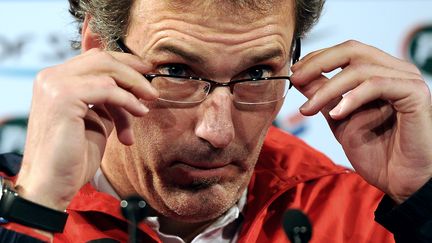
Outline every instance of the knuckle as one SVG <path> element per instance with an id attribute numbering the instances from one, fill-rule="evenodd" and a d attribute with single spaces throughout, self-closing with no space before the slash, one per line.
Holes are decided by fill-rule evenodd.
<path id="1" fill-rule="evenodd" d="M 346 41 L 345 42 L 341 44 L 348 49 L 347 50 L 354 56 L 358 56 L 357 57 L 365 55 L 365 53 L 367 53 L 366 47 L 367 47 L 366 45 L 356 40 L 351 40 L 353 39 Z"/>
<path id="2" fill-rule="evenodd" d="M 431 92 L 429 87 L 425 81 L 421 79 L 412 79 L 408 81 L 410 81 L 412 86 L 413 86 L 413 89 L 412 89 L 415 94 L 415 97 L 418 97 L 418 99 L 421 103 L 430 104 L 431 100 Z"/>
<path id="3" fill-rule="evenodd" d="M 99 88 L 103 89 L 104 90 L 109 92 L 119 87 L 117 85 L 116 83 L 111 77 L 105 76 L 101 78 L 101 82 L 99 82 Z"/>
<path id="4" fill-rule="evenodd" d="M 113 68 L 113 62 L 115 62 L 115 58 L 110 54 L 104 51 L 101 51 L 94 57 L 99 65 L 101 70 L 107 72 L 111 72 Z"/>
<path id="5" fill-rule="evenodd" d="M 364 82 L 364 84 L 370 86 L 379 86 L 377 87 L 383 86 L 390 85 L 392 81 L 390 78 L 378 76 L 373 76 L 369 78 Z"/>
<path id="6" fill-rule="evenodd" d="M 343 44 L 351 48 L 357 48 L 363 45 L 362 44 L 362 43 L 356 40 L 351 39 L 346 41 Z"/>
<path id="7" fill-rule="evenodd" d="M 35 95 L 36 94 L 50 95 L 56 87 L 58 82 L 53 82 L 56 80 L 54 76 L 55 76 L 56 71 L 54 67 L 49 67 L 42 70 L 36 75 L 33 87 L 33 91 Z"/>
<path id="8" fill-rule="evenodd" d="M 422 75 L 420 70 L 419 69 L 416 65 L 412 63 L 408 63 L 408 70 L 413 73 L 417 75 L 419 76 L 417 77 L 421 77 L 421 75 Z"/>
<path id="9" fill-rule="evenodd" d="M 349 69 L 347 70 L 357 73 L 364 73 L 368 71 L 371 67 L 372 65 L 364 63 L 352 63 L 345 69 Z"/>
<path id="10" fill-rule="evenodd" d="M 86 52 L 89 54 L 96 54 L 102 52 L 103 52 L 103 50 L 99 48 L 92 48 Z"/>
<path id="11" fill-rule="evenodd" d="M 49 79 L 49 77 L 53 75 L 54 73 L 54 68 L 52 67 L 47 67 L 39 72 L 36 76 L 35 80 L 38 84 L 39 83 L 43 82 Z"/>
<path id="12" fill-rule="evenodd" d="M 349 100 L 351 104 L 352 103 L 359 103 L 357 102 L 361 99 L 355 90 L 352 91 L 347 93 L 344 97 L 344 99 Z"/>
<path id="13" fill-rule="evenodd" d="M 411 79 L 410 81 L 412 82 L 416 89 L 418 89 L 419 92 L 425 94 L 429 94 L 430 96 L 430 92 L 429 87 L 424 80 L 420 79 Z"/>
<path id="14" fill-rule="evenodd" d="M 100 59 L 102 61 L 111 61 L 115 58 L 113 56 L 105 51 L 101 51 L 97 53 L 96 58 Z"/>
<path id="15" fill-rule="evenodd" d="M 44 69 L 37 74 L 36 77 L 33 88 L 33 93 L 35 96 L 42 97 L 47 100 L 53 100 L 57 102 L 63 100 L 67 100 L 75 95 L 76 95 L 76 90 L 71 88 L 74 83 L 67 81 L 72 79 L 62 76 L 62 69 L 58 66 L 53 67 L 49 67 Z"/>

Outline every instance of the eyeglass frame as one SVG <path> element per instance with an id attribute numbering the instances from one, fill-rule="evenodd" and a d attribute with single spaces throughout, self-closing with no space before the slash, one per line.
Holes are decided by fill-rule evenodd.
<path id="1" fill-rule="evenodd" d="M 188 103 L 198 103 L 204 101 L 213 90 L 218 87 L 229 87 L 231 94 L 233 94 L 234 89 L 234 85 L 238 83 L 251 82 L 270 80 L 278 80 L 283 79 L 288 80 L 289 85 L 288 90 L 293 86 L 292 82 L 290 80 L 290 76 L 277 76 L 271 77 L 246 79 L 230 80 L 229 82 L 223 83 L 209 79 L 199 77 L 189 76 L 184 76 L 165 74 L 141 74 L 151 83 L 154 78 L 161 77 L 179 78 L 184 79 L 209 82 L 210 88 L 206 93 L 204 98 L 200 101 L 188 102 L 174 101 L 168 100 L 169 102 Z M 300 38 L 296 38 L 295 41 L 292 53 L 292 64 L 295 64 L 299 60 L 301 53 L 301 42 Z M 128 48 L 121 38 L 117 38 L 116 43 L 118 47 L 123 53 L 128 53 L 137 56 L 130 48 Z M 285 93 L 284 95 L 281 99 L 285 97 Z"/>

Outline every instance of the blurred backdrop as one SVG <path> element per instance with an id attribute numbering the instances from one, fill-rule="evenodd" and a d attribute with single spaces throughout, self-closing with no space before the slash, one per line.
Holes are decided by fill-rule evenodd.
<path id="1" fill-rule="evenodd" d="M 22 151 L 24 146 L 28 113 L 31 101 L 32 83 L 37 72 L 46 67 L 59 63 L 79 53 L 70 49 L 70 41 L 78 38 L 75 25 L 68 12 L 68 4 L 66 0 L 0 0 L 0 142 L 0 152 Z M 377 47 L 398 57 L 415 63 L 422 71 L 430 87 L 432 83 L 432 0 L 327 0 L 321 20 L 303 41 L 302 56 L 312 51 L 334 45 L 350 39 L 354 39 Z M 281 112 L 274 123 L 281 128 L 298 136 L 333 159 L 336 163 L 350 166 L 341 148 L 333 137 L 322 116 L 304 117 L 297 110 L 306 101 L 302 95 L 292 89 L 288 94 Z"/>

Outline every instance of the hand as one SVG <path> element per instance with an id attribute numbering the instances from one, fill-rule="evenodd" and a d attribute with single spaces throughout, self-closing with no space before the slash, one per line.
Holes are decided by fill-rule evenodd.
<path id="1" fill-rule="evenodd" d="M 157 98 L 158 93 L 141 74 L 148 71 L 150 66 L 143 63 L 138 57 L 124 53 L 108 52 L 97 49 L 93 49 L 74 58 L 63 64 L 43 70 L 38 75 L 34 84 L 32 104 L 29 119 L 28 132 L 22 166 L 17 180 L 17 184 L 23 197 L 43 205 L 60 210 L 64 210 L 78 190 L 93 177 L 100 164 L 105 148 L 107 138 L 115 125 L 119 141 L 126 145 L 133 144 L 133 134 L 130 124 L 130 116 L 143 116 L 149 111 L 139 99 L 150 100 Z"/>
<path id="2" fill-rule="evenodd" d="M 432 117 L 431 94 L 418 69 L 413 65 L 391 56 L 373 47 L 354 41 L 348 41 L 339 45 L 310 53 L 292 67 L 293 72 L 292 81 L 295 87 L 309 99 L 300 109 L 301 113 L 305 115 L 313 115 L 320 111 L 324 114 L 336 138 L 341 144 L 354 169 L 369 183 L 384 191 L 398 203 L 402 202 L 416 191 L 432 177 Z M 339 68 L 343 69 L 329 80 L 323 74 Z"/>

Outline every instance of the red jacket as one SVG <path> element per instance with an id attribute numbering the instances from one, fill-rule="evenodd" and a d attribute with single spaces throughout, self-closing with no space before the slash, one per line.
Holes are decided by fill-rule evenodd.
<path id="1" fill-rule="evenodd" d="M 374 212 L 383 194 L 379 191 L 362 180 L 356 173 L 334 164 L 325 156 L 307 145 L 295 137 L 272 127 L 267 136 L 248 189 L 247 203 L 244 210 L 244 218 L 239 235 L 239 242 L 289 242 L 281 225 L 283 213 L 290 208 L 298 208 L 305 212 L 311 220 L 313 227 L 313 234 L 311 242 L 330 242 L 334 243 L 347 242 L 394 242 L 392 234 L 374 221 Z M 54 242 L 85 242 L 97 239 L 108 238 L 123 242 L 127 242 L 127 224 L 120 212 L 118 200 L 107 194 L 96 191 L 90 184 L 86 184 L 78 193 L 68 207 L 69 217 L 63 233 L 54 235 Z M 160 242 L 156 233 L 143 222 L 139 226 L 143 242 Z M 35 236 L 34 232 L 25 227 L 10 223 L 7 228 Z"/>

